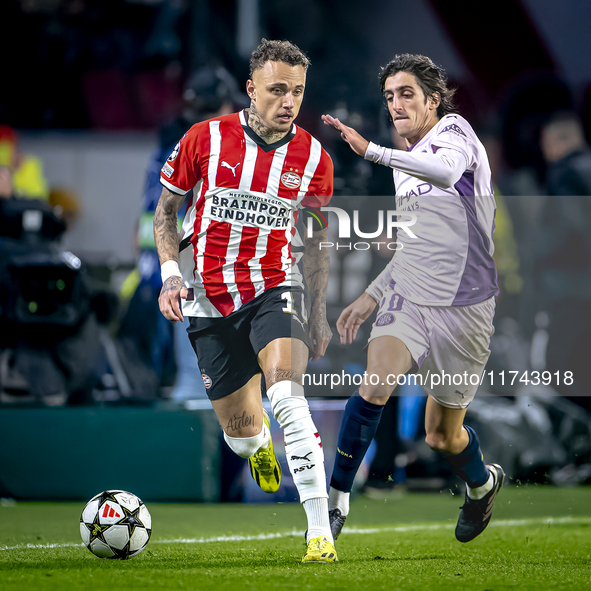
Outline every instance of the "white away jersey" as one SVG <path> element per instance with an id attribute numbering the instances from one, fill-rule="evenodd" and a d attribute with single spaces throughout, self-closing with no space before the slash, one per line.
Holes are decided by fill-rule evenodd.
<path id="1" fill-rule="evenodd" d="M 438 149 L 444 148 L 458 151 L 466 158 L 467 168 L 457 183 L 452 188 L 441 188 L 395 169 L 393 174 L 396 191 L 396 207 L 398 213 L 408 212 L 417 216 L 417 222 L 410 228 L 418 238 L 412 239 L 399 230 L 397 240 L 404 246 L 394 254 L 391 286 L 404 297 L 417 304 L 441 306 L 463 306 L 481 302 L 498 293 L 496 267 L 492 256 L 494 251 L 493 237 L 496 206 L 494 196 L 490 168 L 485 149 L 466 120 L 459 115 L 451 114 L 443 117 L 434 128 L 407 151 L 436 153 Z M 409 218 L 399 217 L 403 221 Z"/>
<path id="2" fill-rule="evenodd" d="M 196 124 L 185 135 L 177 145 L 161 170 L 161 183 L 174 193 L 183 194 L 193 191 L 182 226 L 179 253 L 179 265 L 185 285 L 189 288 L 189 298 L 182 301 L 183 313 L 188 316 L 215 317 L 227 316 L 266 290 L 279 286 L 302 286 L 302 278 L 297 267 L 297 257 L 291 250 L 300 207 L 321 207 L 329 202 L 333 189 L 333 167 L 331 159 L 315 138 L 295 125 L 287 136 L 274 144 L 266 144 L 247 126 L 244 111 Z"/>

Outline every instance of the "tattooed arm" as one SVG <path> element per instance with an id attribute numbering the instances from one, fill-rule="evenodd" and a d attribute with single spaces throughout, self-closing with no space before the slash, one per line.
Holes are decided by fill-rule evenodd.
<path id="1" fill-rule="evenodd" d="M 177 216 L 185 197 L 171 192 L 167 188 L 163 188 L 153 219 L 155 242 L 161 266 L 168 261 L 178 262 L 179 237 Z M 164 282 L 159 298 L 159 306 L 162 313 L 167 319 L 174 322 L 183 320 L 180 304 L 180 297 L 186 298 L 187 292 L 181 276 L 173 275 Z"/>
<path id="2" fill-rule="evenodd" d="M 314 348 L 313 362 L 325 354 L 325 353 L 332 336 L 332 332 L 326 318 L 326 297 L 328 282 L 330 262 L 328 249 L 320 250 L 320 242 L 327 242 L 327 228 L 315 231 L 311 238 L 305 237 L 305 250 L 302 260 L 302 270 L 311 301 L 311 309 L 309 321 L 309 329 L 310 343 Z"/>

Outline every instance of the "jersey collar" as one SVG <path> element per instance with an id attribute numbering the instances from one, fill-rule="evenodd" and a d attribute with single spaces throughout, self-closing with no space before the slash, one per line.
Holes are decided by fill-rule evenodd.
<path id="1" fill-rule="evenodd" d="M 292 127 L 289 133 L 280 140 L 271 144 L 267 143 L 261 138 L 248 126 L 244 109 L 240 113 L 240 121 L 245 134 L 262 149 L 266 153 L 273 151 L 288 143 L 295 136 L 297 129 L 294 123 Z"/>

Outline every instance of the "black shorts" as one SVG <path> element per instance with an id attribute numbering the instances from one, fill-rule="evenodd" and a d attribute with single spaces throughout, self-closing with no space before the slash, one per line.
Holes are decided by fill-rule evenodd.
<path id="1" fill-rule="evenodd" d="M 186 329 L 197 356 L 199 365 L 209 399 L 214 400 L 224 398 L 244 386 L 252 377 L 261 372 L 257 357 L 258 353 L 273 340 L 280 338 L 297 338 L 309 346 L 307 316 L 304 300 L 304 292 L 301 288 L 277 287 L 265 292 L 226 317 L 217 318 L 189 317 L 190 326 Z"/>

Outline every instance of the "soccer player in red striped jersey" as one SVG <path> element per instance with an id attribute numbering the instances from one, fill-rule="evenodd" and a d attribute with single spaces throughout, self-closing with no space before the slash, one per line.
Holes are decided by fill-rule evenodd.
<path id="1" fill-rule="evenodd" d="M 329 523 L 323 450 L 304 395 L 302 379 L 311 352 L 314 360 L 323 355 L 332 335 L 326 319 L 326 293 L 330 257 L 318 247 L 326 237 L 326 227 L 320 214 L 313 217 L 320 222 L 316 232 L 303 245 L 295 228 L 301 209 L 326 206 L 333 192 L 333 164 L 317 140 L 294 123 L 303 99 L 309 59 L 289 41 L 263 41 L 251 56 L 247 92 L 251 100 L 249 109 L 196 124 L 181 139 L 161 170 L 162 193 L 154 218 L 155 239 L 162 268 L 163 286 L 158 303 L 165 317 L 174 322 L 189 317 L 189 337 L 195 349 L 208 395 L 224 432 L 224 438 L 232 450 L 249 461 L 252 476 L 264 492 L 274 492 L 279 488 L 281 469 L 274 454 L 267 415 L 262 406 L 261 391 L 266 391 L 273 413 L 284 432 L 287 461 L 308 518 L 307 551 L 302 562 L 331 562 L 337 559 Z M 188 192 L 192 193 L 179 237 L 177 213 Z M 304 302 L 304 278 L 310 302 L 309 321 Z M 296 265 L 301 258 L 303 277 Z"/>

